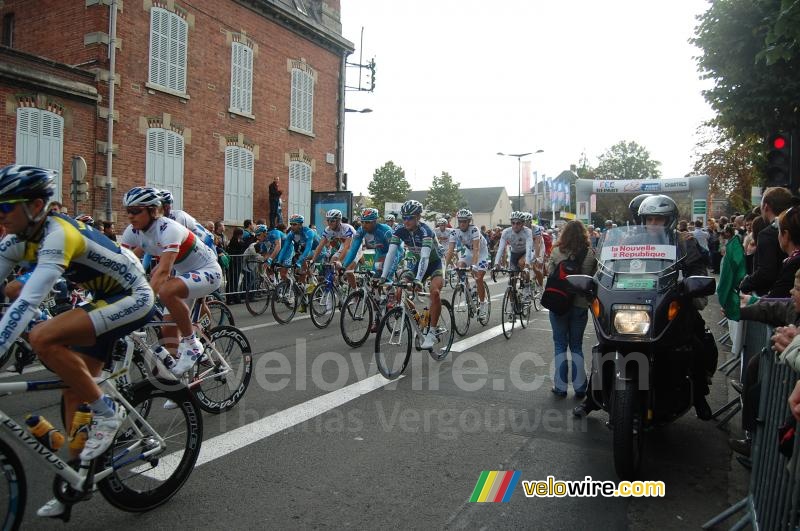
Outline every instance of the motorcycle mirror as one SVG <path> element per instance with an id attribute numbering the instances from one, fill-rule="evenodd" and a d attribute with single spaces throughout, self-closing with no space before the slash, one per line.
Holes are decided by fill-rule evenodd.
<path id="1" fill-rule="evenodd" d="M 576 292 L 589 295 L 594 297 L 595 284 L 592 276 L 580 274 L 568 275 L 565 279 Z"/>
<path id="2" fill-rule="evenodd" d="M 700 297 L 713 295 L 716 291 L 716 282 L 713 277 L 703 276 L 690 276 L 682 280 L 684 296 L 693 297 Z"/>

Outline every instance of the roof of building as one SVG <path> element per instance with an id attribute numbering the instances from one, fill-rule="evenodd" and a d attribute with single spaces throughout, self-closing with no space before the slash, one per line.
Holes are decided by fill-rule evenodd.
<path id="1" fill-rule="evenodd" d="M 492 212 L 497 204 L 505 188 L 503 187 L 488 187 L 486 188 L 461 188 L 460 191 L 462 196 L 466 202 L 466 208 L 470 209 L 473 213 L 485 213 Z M 419 201 L 425 205 L 425 200 L 429 190 L 416 190 L 410 192 L 407 199 L 413 199 Z"/>

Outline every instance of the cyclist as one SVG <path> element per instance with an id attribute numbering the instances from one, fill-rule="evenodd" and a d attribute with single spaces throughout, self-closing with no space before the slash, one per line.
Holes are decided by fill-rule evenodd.
<path id="1" fill-rule="evenodd" d="M 517 270 L 522 271 L 526 281 L 529 280 L 527 269 L 531 264 L 533 249 L 533 233 L 531 229 L 524 226 L 524 221 L 525 216 L 523 212 L 515 211 L 510 215 L 511 226 L 503 230 L 500 237 L 497 253 L 499 267 L 505 267 L 507 260 L 505 249 L 507 244 L 510 250 L 510 260 L 511 268 Z M 531 298 L 530 285 L 526 283 L 526 288 L 523 294 L 526 298 Z"/>
<path id="2" fill-rule="evenodd" d="M 88 227 L 94 229 L 94 226 L 95 222 L 93 218 L 93 217 L 87 214 L 83 214 L 75 217 L 76 220 L 81 222 L 85 224 Z"/>
<path id="3" fill-rule="evenodd" d="M 527 268 L 532 270 L 537 283 L 541 286 L 543 285 L 546 268 L 545 266 L 549 255 L 546 242 L 548 237 L 542 226 L 537 223 L 534 223 L 532 214 L 527 212 L 519 212 L 523 216 L 524 226 L 530 229 L 531 233 L 533 249 L 533 255 Z M 552 238 L 550 238 L 550 245 L 552 248 Z"/>
<path id="4" fill-rule="evenodd" d="M 162 201 L 162 205 L 164 216 L 168 218 L 176 221 L 194 233 L 199 239 L 203 243 L 216 253 L 216 247 L 214 244 L 213 234 L 208 231 L 193 217 L 186 212 L 182 210 L 172 208 L 174 201 L 173 196 L 169 190 L 164 189 L 159 192 Z"/>
<path id="5" fill-rule="evenodd" d="M 393 231 L 398 227 L 396 220 L 395 215 L 390 213 L 391 214 L 386 214 L 384 217 L 385 224 L 390 227 Z"/>
<path id="6" fill-rule="evenodd" d="M 458 242 L 464 246 L 464 255 L 459 258 L 457 266 L 461 268 L 470 265 L 476 282 L 479 300 L 479 317 L 486 317 L 488 310 L 488 304 L 483 279 L 488 268 L 489 260 L 488 246 L 478 227 L 472 224 L 473 214 L 469 209 L 460 209 L 456 214 L 458 225 L 451 233 L 446 262 L 449 262 Z"/>
<path id="7" fill-rule="evenodd" d="M 162 215 L 162 197 L 157 189 L 149 187 L 134 187 L 125 194 L 123 201 L 131 224 L 126 228 L 120 240 L 121 245 L 133 250 L 139 257 L 145 253 L 161 258 L 151 272 L 150 284 L 165 307 L 165 318 L 175 322 L 177 327 L 163 327 L 164 336 L 177 338 L 178 331 L 182 337 L 177 350 L 178 358 L 172 365 L 168 359 L 165 364 L 171 364 L 170 370 L 175 376 L 180 376 L 192 368 L 203 352 L 203 347 L 195 334 L 191 319 L 190 310 L 195 298 L 204 297 L 220 287 L 222 272 L 212 249 L 200 242 L 194 233 L 178 222 Z"/>
<path id="8" fill-rule="evenodd" d="M 443 284 L 442 262 L 436 247 L 436 239 L 432 229 L 426 224 L 420 221 L 423 206 L 419 201 L 409 200 L 402 204 L 401 213 L 403 220 L 403 225 L 398 227 L 393 234 L 387 255 L 388 263 L 392 263 L 402 242 L 407 250 L 414 254 L 416 259 L 415 265 L 416 271 L 408 270 L 403 273 L 400 279 L 409 282 L 413 280 L 416 289 L 422 289 L 424 281 L 430 277 L 430 305 L 431 323 L 438 323 L 441 312 L 441 303 L 440 294 Z M 424 338 L 420 348 L 429 349 L 433 347 L 437 340 L 435 331 L 432 326 Z M 386 281 L 391 268 L 384 268 L 381 280 Z"/>
<path id="9" fill-rule="evenodd" d="M 30 343 L 41 360 L 69 386 L 63 392 L 65 426 L 71 426 L 74 412 L 80 403 L 88 403 L 93 411 L 93 419 L 86 444 L 80 455 L 81 459 L 91 460 L 105 452 L 112 442 L 124 418 L 124 411 L 99 388 L 92 377 L 99 376 L 116 340 L 139 328 L 152 319 L 154 296 L 138 259 L 102 234 L 62 214 L 49 213 L 48 204 L 55 191 L 55 172 L 33 166 L 11 165 L 0 169 L 0 224 L 9 231 L 0 244 L 0 277 L 5 278 L 17 264 L 36 266 L 18 296 L 5 313 L 0 324 L 0 352 L 6 351 L 39 313 L 38 307 L 61 276 L 80 284 L 94 296 L 93 302 L 67 311 L 34 326 L 30 334 Z M 63 512 L 64 506 L 57 501 L 46 504 L 39 512 L 39 516 L 57 516 Z"/>
<path id="10" fill-rule="evenodd" d="M 375 255 L 373 271 L 382 272 L 389 247 L 391 243 L 392 233 L 392 229 L 387 225 L 378 223 L 379 211 L 374 208 L 363 208 L 360 218 L 362 225 L 358 230 L 350 246 L 350 248 L 341 266 L 346 269 L 354 262 L 358 254 L 362 253 L 361 248 L 363 243 L 366 248 L 375 250 Z"/>
<path id="11" fill-rule="evenodd" d="M 305 263 L 308 259 L 313 251 L 319 246 L 320 238 L 316 231 L 308 227 L 304 226 L 304 216 L 297 214 L 293 214 L 289 219 L 289 232 L 286 239 L 283 243 L 281 251 L 277 257 L 276 262 L 285 267 L 291 267 L 293 260 L 295 265 L 300 271 L 298 274 L 298 280 L 304 283 L 306 274 L 306 267 Z M 281 278 L 286 279 L 287 273 L 284 269 L 281 273 Z"/>
<path id="12" fill-rule="evenodd" d="M 316 249 L 312 257 L 312 262 L 316 261 L 322 250 L 330 244 L 338 243 L 339 247 L 330 258 L 336 268 L 342 268 L 341 257 L 346 256 L 352 244 L 353 237 L 355 236 L 355 229 L 349 224 L 342 221 L 343 213 L 337 209 L 331 209 L 326 214 L 327 226 L 323 233 L 320 244 Z M 363 250 L 359 250 L 355 259 L 345 270 L 349 272 L 354 271 L 357 264 L 361 261 L 363 254 Z M 356 286 L 354 275 L 348 274 L 348 283 L 353 290 Z"/>

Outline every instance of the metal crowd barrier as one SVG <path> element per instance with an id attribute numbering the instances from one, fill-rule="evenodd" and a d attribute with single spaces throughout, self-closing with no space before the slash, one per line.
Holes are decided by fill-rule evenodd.
<path id="1" fill-rule="evenodd" d="M 779 451 L 779 430 L 792 418 L 787 400 L 800 376 L 791 367 L 779 363 L 775 352 L 770 349 L 769 341 L 772 331 L 767 325 L 759 323 L 760 327 L 748 325 L 748 338 L 767 336 L 766 342 L 762 343 L 760 351 L 759 377 L 761 389 L 758 417 L 758 427 L 755 433 L 751 454 L 752 470 L 747 496 L 703 525 L 704 530 L 715 526 L 744 509 L 745 514 L 732 526 L 732 530 L 742 529 L 749 525 L 756 529 L 795 529 L 800 527 L 800 441 L 797 430 L 787 447 L 791 449 L 791 459 Z M 746 352 L 742 359 L 745 363 L 748 358 Z"/>

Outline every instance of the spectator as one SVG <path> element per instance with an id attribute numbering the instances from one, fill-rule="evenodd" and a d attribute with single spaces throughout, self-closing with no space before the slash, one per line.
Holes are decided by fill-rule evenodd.
<path id="1" fill-rule="evenodd" d="M 56 201 L 51 201 L 49 205 L 50 209 L 50 213 L 61 213 L 62 211 L 63 206 L 60 202 Z"/>
<path id="2" fill-rule="evenodd" d="M 728 224 L 724 231 L 727 243 L 724 256 L 721 262 L 719 283 L 717 289 L 717 296 L 721 307 L 726 317 L 730 336 L 733 344 L 731 350 L 735 355 L 741 351 L 743 337 L 741 333 L 742 328 L 739 313 L 740 300 L 738 287 L 746 274 L 744 250 L 738 237 L 735 237 L 735 230 L 733 225 Z"/>
<path id="3" fill-rule="evenodd" d="M 588 320 L 588 302 L 585 297 L 576 294 L 571 308 L 563 315 L 558 315 L 554 312 L 549 313 L 554 343 L 555 367 L 553 393 L 564 398 L 567 394 L 568 381 L 567 350 L 568 346 L 572 359 L 572 383 L 576 398 L 581 399 L 586 396 L 587 384 L 582 346 L 584 333 Z M 562 230 L 558 245 L 554 246 L 548 265 L 548 270 L 553 271 L 559 263 L 571 256 L 577 258 L 584 255 L 580 273 L 591 275 L 595 272 L 596 262 L 586 229 L 580 220 L 568 221 Z"/>
<path id="4" fill-rule="evenodd" d="M 215 236 L 215 243 L 219 248 L 223 249 L 227 249 L 228 245 L 228 240 L 225 233 L 225 226 L 222 221 L 218 221 L 214 224 L 214 228 L 213 232 Z"/>
<path id="5" fill-rule="evenodd" d="M 745 237 L 744 247 L 747 272 L 747 274 L 752 274 L 754 266 L 754 258 L 757 247 L 758 235 L 767 225 L 766 221 L 759 216 L 752 221 L 750 232 Z"/>
<path id="6" fill-rule="evenodd" d="M 710 257 L 710 266 L 714 274 L 719 274 L 720 270 L 720 260 L 721 262 L 719 228 L 714 218 L 709 218 L 707 223 L 708 241 L 708 245 Z"/>
<path id="7" fill-rule="evenodd" d="M 243 224 L 243 228 L 242 241 L 248 244 L 254 240 L 254 236 L 252 232 L 253 228 L 253 222 L 249 219 L 245 219 Z"/>
<path id="8" fill-rule="evenodd" d="M 233 232 L 229 243 L 227 247 L 227 252 L 230 256 L 231 261 L 227 273 L 227 284 L 229 292 L 237 292 L 228 295 L 227 300 L 228 304 L 236 304 L 241 302 L 241 294 L 243 286 L 239 281 L 243 268 L 243 260 L 242 256 L 248 245 L 244 238 L 244 229 L 236 227 Z"/>
<path id="9" fill-rule="evenodd" d="M 111 221 L 102 221 L 102 230 L 103 234 L 113 241 L 117 241 L 117 237 L 115 232 L 114 223 Z"/>
<path id="10" fill-rule="evenodd" d="M 270 224 L 269 228 L 273 230 L 278 223 L 282 223 L 281 208 L 281 196 L 283 192 L 279 188 L 280 177 L 276 175 L 273 181 L 269 186 L 269 201 L 270 211 L 269 216 Z"/>
<path id="11" fill-rule="evenodd" d="M 767 293 L 777 278 L 782 261 L 786 258 L 786 254 L 781 251 L 778 244 L 778 229 L 773 223 L 779 214 L 791 206 L 792 202 L 791 193 L 786 188 L 772 187 L 766 189 L 762 197 L 761 208 L 762 217 L 769 225 L 759 233 L 754 260 L 754 270 L 752 274 L 746 276 L 743 280 L 740 287 L 742 292 L 762 295 Z"/>
<path id="12" fill-rule="evenodd" d="M 710 264 L 709 233 L 703 228 L 703 224 L 701 220 L 696 220 L 694 224 L 694 229 L 692 234 L 697 241 L 701 248 L 701 252 L 708 263 Z"/>

